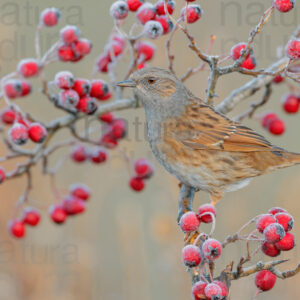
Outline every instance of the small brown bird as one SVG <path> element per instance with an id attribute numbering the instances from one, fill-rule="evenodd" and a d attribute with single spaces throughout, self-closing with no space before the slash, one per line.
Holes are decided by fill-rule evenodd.
<path id="1" fill-rule="evenodd" d="M 117 84 L 123 87 L 132 87 L 136 96 L 142 103 L 145 108 L 149 141 L 153 152 L 159 162 L 171 173 L 187 186 L 209 192 L 214 205 L 220 200 L 224 192 L 233 191 L 246 186 L 253 177 L 261 175 L 277 169 L 294 165 L 300 162 L 300 154 L 292 153 L 273 145 L 262 136 L 251 129 L 239 123 L 233 121 L 218 112 L 212 107 L 207 105 L 200 99 L 196 97 L 185 87 L 183 83 L 167 70 L 156 68 L 146 68 L 132 74 L 129 80 Z"/>

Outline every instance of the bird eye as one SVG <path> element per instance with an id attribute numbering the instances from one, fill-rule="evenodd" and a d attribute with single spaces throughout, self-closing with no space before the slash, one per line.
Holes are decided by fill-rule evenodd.
<path id="1" fill-rule="evenodd" d="M 154 84 L 156 81 L 156 79 L 151 77 L 149 78 L 148 79 L 148 84 Z"/>

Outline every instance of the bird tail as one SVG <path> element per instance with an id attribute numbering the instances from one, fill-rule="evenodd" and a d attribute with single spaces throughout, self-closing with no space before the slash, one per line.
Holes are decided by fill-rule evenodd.
<path id="1" fill-rule="evenodd" d="M 300 153 L 288 152 L 286 153 L 284 154 L 286 155 L 284 155 L 290 163 L 290 165 L 300 164 Z"/>

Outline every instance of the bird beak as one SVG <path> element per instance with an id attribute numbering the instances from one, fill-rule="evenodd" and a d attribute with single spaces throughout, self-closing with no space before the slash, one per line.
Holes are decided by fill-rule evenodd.
<path id="1" fill-rule="evenodd" d="M 136 83 L 130 79 L 128 80 L 122 81 L 117 83 L 117 86 L 124 87 L 132 87 L 132 88 L 136 87 Z"/>

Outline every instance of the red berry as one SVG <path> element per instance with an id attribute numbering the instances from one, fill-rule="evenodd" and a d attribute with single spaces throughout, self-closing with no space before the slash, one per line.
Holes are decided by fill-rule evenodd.
<path id="1" fill-rule="evenodd" d="M 0 168 L 0 184 L 4 182 L 6 178 L 6 174 L 5 170 L 1 167 Z"/>
<path id="2" fill-rule="evenodd" d="M 110 124 L 114 121 L 115 117 L 113 113 L 112 112 L 108 112 L 108 113 L 103 114 L 98 118 L 102 121 L 106 123 Z"/>
<path id="3" fill-rule="evenodd" d="M 69 89 L 73 87 L 74 83 L 74 77 L 72 73 L 68 71 L 61 71 L 56 74 L 55 77 L 54 81 L 58 88 L 65 89 Z"/>
<path id="4" fill-rule="evenodd" d="M 123 1 L 117 1 L 113 3 L 110 8 L 110 13 L 113 18 L 119 20 L 123 19 L 127 17 L 129 8 L 128 7 L 127 3 Z"/>
<path id="5" fill-rule="evenodd" d="M 156 6 L 156 11 L 157 15 L 164 15 L 166 14 L 165 9 L 165 0 L 160 0 L 156 3 L 155 8 Z M 168 13 L 172 15 L 173 12 L 175 8 L 175 1 L 171 0 L 167 0 L 167 7 Z"/>
<path id="6" fill-rule="evenodd" d="M 67 213 L 66 212 L 61 206 L 53 205 L 52 205 L 49 210 L 50 216 L 53 221 L 58 224 L 61 224 L 65 222 L 67 217 Z"/>
<path id="7" fill-rule="evenodd" d="M 112 138 L 117 140 L 125 137 L 127 130 L 127 126 L 125 120 L 121 119 L 116 119 L 112 122 L 110 130 L 110 134 Z"/>
<path id="8" fill-rule="evenodd" d="M 220 256 L 222 252 L 222 246 L 220 242 L 214 239 L 208 239 L 203 243 L 202 248 L 203 255 L 206 259 L 210 260 L 214 260 L 220 257 Z"/>
<path id="9" fill-rule="evenodd" d="M 276 223 L 276 220 L 274 216 L 269 214 L 263 214 L 265 215 L 261 215 L 256 222 L 256 227 L 259 231 L 259 232 L 263 233 L 266 227 L 273 223 Z"/>
<path id="10" fill-rule="evenodd" d="M 9 108 L 5 108 L 1 113 L 1 121 L 5 124 L 11 125 L 12 124 L 15 122 L 17 115 L 17 113 L 13 110 Z"/>
<path id="11" fill-rule="evenodd" d="M 215 299 L 220 299 L 222 298 L 221 293 L 222 295 L 222 290 L 220 286 L 218 285 L 213 282 L 211 283 L 210 283 L 206 286 L 204 291 L 206 296 L 208 300 Z"/>
<path id="12" fill-rule="evenodd" d="M 275 135 L 280 135 L 284 133 L 285 129 L 285 124 L 282 120 L 278 119 L 274 119 L 270 121 L 268 128 L 270 132 L 271 133 Z"/>
<path id="13" fill-rule="evenodd" d="M 79 145 L 74 147 L 71 153 L 71 157 L 74 161 L 79 163 L 84 162 L 87 158 L 87 153 L 85 147 L 81 145 Z"/>
<path id="14" fill-rule="evenodd" d="M 28 81 L 24 80 L 13 79 L 6 81 L 4 85 L 4 90 L 5 94 L 8 98 L 13 99 L 18 97 L 22 97 L 28 95 L 31 91 L 31 85 Z"/>
<path id="15" fill-rule="evenodd" d="M 205 288 L 207 285 L 207 283 L 203 281 L 199 281 L 195 283 L 192 288 L 192 294 L 194 298 L 194 300 L 202 300 L 206 298 L 205 291 L 204 293 Z"/>
<path id="16" fill-rule="evenodd" d="M 122 53 L 124 49 L 124 47 L 118 42 L 113 42 L 109 44 L 108 44 L 105 50 L 105 51 L 107 54 L 108 59 L 111 61 L 115 58 L 119 57 Z"/>
<path id="17" fill-rule="evenodd" d="M 286 95 L 283 100 L 283 109 L 288 113 L 297 113 L 299 109 L 299 99 L 296 95 L 290 94 L 288 95 Z"/>
<path id="18" fill-rule="evenodd" d="M 195 267 L 199 265 L 201 261 L 201 255 L 199 247 L 198 247 L 194 245 L 186 245 L 182 250 L 182 259 L 184 264 L 188 267 Z"/>
<path id="19" fill-rule="evenodd" d="M 238 60 L 241 56 L 241 51 L 245 49 L 247 44 L 243 42 L 239 43 L 233 46 L 231 50 L 231 56 L 233 60 Z M 250 57 L 249 56 L 249 54 L 248 54 L 246 58 Z"/>
<path id="20" fill-rule="evenodd" d="M 148 178 L 152 176 L 153 175 L 154 169 L 151 163 L 146 159 L 142 159 L 144 158 L 140 159 L 139 159 L 135 162 L 134 167 L 135 171 L 137 176 L 141 178 Z"/>
<path id="21" fill-rule="evenodd" d="M 268 213 L 274 215 L 278 214 L 276 213 L 287 212 L 285 209 L 279 207 L 274 207 L 270 209 L 269 209 Z"/>
<path id="22" fill-rule="evenodd" d="M 85 202 L 82 200 L 78 198 L 72 196 L 68 196 L 70 197 L 65 198 L 62 203 L 62 207 L 67 214 L 68 215 L 76 215 L 84 212 L 86 207 L 85 206 Z"/>
<path id="23" fill-rule="evenodd" d="M 70 186 L 70 194 L 75 197 L 82 200 L 87 201 L 89 198 L 91 194 L 90 190 L 86 185 L 82 184 L 74 184 Z"/>
<path id="24" fill-rule="evenodd" d="M 81 97 L 76 107 L 77 110 L 82 112 L 88 115 L 94 114 L 96 111 L 98 107 L 97 103 L 95 99 L 89 96 L 85 96 Z"/>
<path id="25" fill-rule="evenodd" d="M 284 13 L 289 11 L 294 8 L 295 2 L 295 0 L 274 0 L 274 5 L 278 11 L 283 12 L 284 12 Z"/>
<path id="26" fill-rule="evenodd" d="M 285 235 L 285 231 L 282 225 L 281 225 L 277 223 L 273 223 L 266 227 L 263 233 L 266 241 L 273 243 L 279 242 Z"/>
<path id="27" fill-rule="evenodd" d="M 116 34 L 113 34 L 111 39 L 113 42 L 117 42 L 118 43 L 124 48 L 126 44 L 126 38 L 121 35 L 114 33 Z"/>
<path id="28" fill-rule="evenodd" d="M 141 64 L 140 62 L 137 66 L 137 69 L 140 70 L 145 68 L 146 66 L 146 65 L 143 61 Z"/>
<path id="29" fill-rule="evenodd" d="M 191 212 L 187 212 L 181 216 L 179 224 L 180 226 L 180 227 L 183 232 L 187 233 L 195 231 L 199 228 L 201 222 L 199 220 L 195 212 L 189 211 Z"/>
<path id="30" fill-rule="evenodd" d="M 287 55 L 291 60 L 295 60 L 300 59 L 300 39 L 293 39 L 288 42 L 288 43 L 285 50 Z"/>
<path id="31" fill-rule="evenodd" d="M 160 22 L 152 20 L 149 21 L 145 23 L 143 30 L 143 34 L 147 37 L 153 39 L 159 38 L 164 32 L 163 28 Z"/>
<path id="32" fill-rule="evenodd" d="M 282 75 L 278 75 L 274 77 L 273 80 L 274 83 L 277 84 L 282 83 L 280 82 L 284 81 L 284 77 L 280 76 Z"/>
<path id="33" fill-rule="evenodd" d="M 69 45 L 78 40 L 81 34 L 80 31 L 77 26 L 72 25 L 68 25 L 64 27 L 60 30 L 60 36 L 62 40 L 65 44 Z"/>
<path id="34" fill-rule="evenodd" d="M 136 16 L 139 22 L 144 25 L 145 24 L 149 21 L 152 20 L 154 20 L 156 15 L 156 10 L 153 4 L 146 2 L 142 6 L 141 5 L 137 11 Z"/>
<path id="35" fill-rule="evenodd" d="M 100 141 L 100 144 L 105 147 L 111 149 L 112 149 L 118 146 L 118 141 L 115 139 L 111 137 L 110 133 L 106 133 L 108 134 L 103 135 Z"/>
<path id="36" fill-rule="evenodd" d="M 58 96 L 58 102 L 60 106 L 70 109 L 74 109 L 77 105 L 80 99 L 78 94 L 76 91 L 72 90 L 64 90 L 60 92 Z"/>
<path id="37" fill-rule="evenodd" d="M 60 18 L 61 14 L 59 9 L 52 7 L 54 8 L 46 8 L 43 12 L 42 10 L 41 17 L 41 23 L 45 26 L 50 27 L 55 26 L 58 22 Z"/>
<path id="38" fill-rule="evenodd" d="M 216 209 L 213 205 L 209 204 L 204 204 L 200 206 L 198 210 L 198 215 L 201 221 L 205 223 L 211 223 L 213 220 L 212 214 L 215 218 L 216 216 Z"/>
<path id="39" fill-rule="evenodd" d="M 28 139 L 28 132 L 27 128 L 23 124 L 17 123 L 15 123 L 10 129 L 8 132 L 9 137 L 12 142 L 18 145 L 22 145 L 26 143 Z"/>
<path id="40" fill-rule="evenodd" d="M 32 58 L 28 58 L 30 59 L 22 59 L 19 63 L 17 67 L 18 73 L 24 77 L 31 77 L 37 75 L 39 71 L 39 65 L 37 60 Z"/>
<path id="41" fill-rule="evenodd" d="M 67 61 L 75 62 L 80 56 L 77 56 L 73 49 L 74 48 L 70 45 L 66 45 L 62 44 L 58 49 L 58 53 L 57 51 L 58 58 L 62 61 L 66 62 Z"/>
<path id="42" fill-rule="evenodd" d="M 130 11 L 134 12 L 137 11 L 138 8 L 143 4 L 145 0 L 127 0 L 127 4 Z"/>
<path id="43" fill-rule="evenodd" d="M 41 143 L 45 140 L 47 136 L 47 132 L 46 128 L 42 125 L 38 123 L 31 123 L 29 127 L 28 132 L 29 137 L 33 142 L 37 143 Z"/>
<path id="44" fill-rule="evenodd" d="M 28 225 L 33 226 L 37 226 L 39 222 L 41 217 L 39 212 L 36 210 L 32 208 L 27 208 L 24 210 L 23 217 L 23 222 Z"/>
<path id="45" fill-rule="evenodd" d="M 294 221 L 293 217 L 289 214 L 285 212 L 281 213 L 277 213 L 275 216 L 275 218 L 279 224 L 281 224 L 286 232 L 289 231 L 291 231 L 293 227 Z"/>
<path id="46" fill-rule="evenodd" d="M 90 96 L 93 97 L 94 97 L 100 100 L 104 100 L 102 99 L 109 93 L 109 89 L 108 85 L 105 81 L 98 79 L 97 80 L 93 80 L 91 84 Z"/>
<path id="47" fill-rule="evenodd" d="M 80 56 L 84 56 L 89 54 L 90 53 L 92 48 L 92 44 L 90 40 L 83 38 L 81 38 L 74 42 L 73 46 L 74 52 L 75 50 L 76 55 Z"/>
<path id="48" fill-rule="evenodd" d="M 265 128 L 268 128 L 271 121 L 278 119 L 278 118 L 277 114 L 273 113 L 266 113 L 261 119 L 262 126 Z"/>
<path id="49" fill-rule="evenodd" d="M 104 149 L 100 147 L 96 147 L 98 148 L 94 148 L 89 154 L 89 159 L 94 163 L 99 164 L 105 162 L 107 159 L 107 151 Z"/>
<path id="50" fill-rule="evenodd" d="M 109 100 L 112 96 L 111 92 L 109 92 L 100 99 L 97 100 L 104 101 Z"/>
<path id="51" fill-rule="evenodd" d="M 228 295 L 228 291 L 227 287 L 225 283 L 221 281 L 213 281 L 214 284 L 218 285 L 221 289 L 221 296 L 222 300 L 224 298 Z"/>
<path id="52" fill-rule="evenodd" d="M 142 178 L 134 177 L 130 179 L 129 184 L 130 186 L 133 190 L 138 192 L 143 190 L 145 188 L 145 184 L 143 179 Z"/>
<path id="53" fill-rule="evenodd" d="M 181 13 L 181 18 L 185 20 L 185 18 L 187 19 L 187 23 L 193 23 L 195 22 L 202 16 L 203 12 L 200 6 L 201 5 L 196 5 L 193 4 L 189 5 L 186 13 L 186 7 L 182 8 Z"/>
<path id="54" fill-rule="evenodd" d="M 174 23 L 168 18 L 168 16 L 163 15 L 161 16 L 156 17 L 155 21 L 159 22 L 162 26 L 163 30 L 163 34 L 166 34 L 172 31 L 174 27 Z"/>
<path id="55" fill-rule="evenodd" d="M 295 244 L 295 239 L 294 235 L 288 232 L 287 232 L 283 238 L 283 239 L 276 243 L 275 246 L 279 249 L 283 251 L 288 251 L 294 248 Z"/>
<path id="56" fill-rule="evenodd" d="M 271 257 L 275 257 L 279 255 L 280 255 L 281 251 L 275 246 L 275 244 L 267 242 L 268 241 L 264 241 L 261 246 L 261 249 L 264 254 Z"/>
<path id="57" fill-rule="evenodd" d="M 107 54 L 102 54 L 104 55 L 100 55 L 97 59 L 96 63 L 98 71 L 103 73 L 107 73 L 108 71 L 109 63 L 110 65 L 111 61 Z"/>
<path id="58" fill-rule="evenodd" d="M 26 233 L 26 229 L 24 223 L 20 221 L 16 220 L 12 220 L 9 224 L 9 230 L 12 235 L 17 238 L 22 238 L 24 237 Z"/>
<path id="59" fill-rule="evenodd" d="M 90 93 L 91 85 L 90 81 L 86 79 L 85 79 L 77 78 L 79 79 L 75 79 L 74 84 L 72 88 L 72 89 L 76 91 L 79 96 L 80 97 L 84 96 Z"/>
<path id="60" fill-rule="evenodd" d="M 241 67 L 246 69 L 251 70 L 255 68 L 256 66 L 256 61 L 253 55 L 251 55 L 248 57 L 242 62 Z"/>
<path id="61" fill-rule="evenodd" d="M 276 276 L 274 274 L 267 270 L 262 270 L 257 273 L 255 277 L 255 283 L 257 287 L 258 288 L 262 291 L 267 291 L 273 288 L 275 284 L 276 280 Z"/>
<path id="62" fill-rule="evenodd" d="M 137 44 L 136 47 L 138 59 L 141 61 L 148 61 L 152 59 L 155 53 L 156 47 L 152 43 L 146 42 L 141 42 Z"/>

